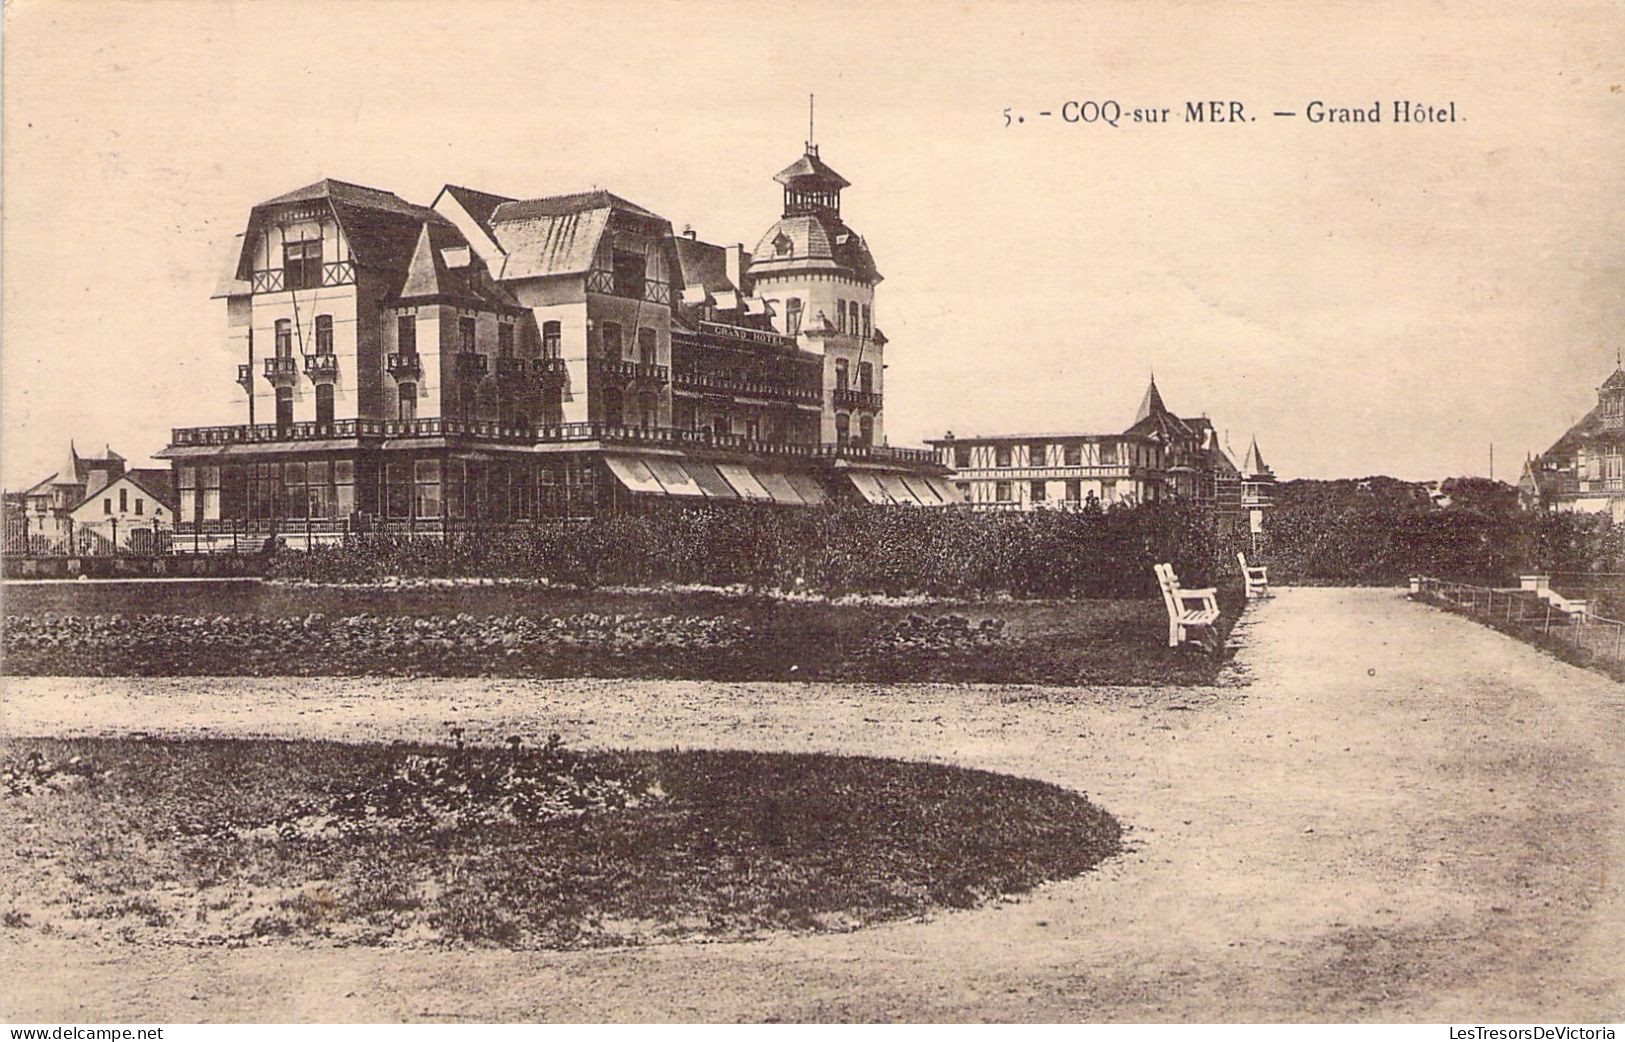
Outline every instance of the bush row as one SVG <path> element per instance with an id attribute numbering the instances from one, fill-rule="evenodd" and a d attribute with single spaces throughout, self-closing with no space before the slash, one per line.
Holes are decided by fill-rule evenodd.
<path id="1" fill-rule="evenodd" d="M 1171 561 L 1187 585 L 1207 586 L 1219 579 L 1227 547 L 1221 547 L 1209 512 L 1179 503 L 1077 512 L 991 513 L 854 506 L 815 510 L 665 507 L 643 513 L 608 516 L 587 523 L 545 522 L 522 528 L 427 537 L 371 536 L 353 538 L 348 544 L 277 555 L 270 567 L 274 577 L 349 583 L 389 576 L 438 577 L 530 577 L 585 586 L 671 582 L 744 586 L 825 593 L 920 593 L 947 596 L 1138 596 L 1154 591 L 1153 563 Z"/>

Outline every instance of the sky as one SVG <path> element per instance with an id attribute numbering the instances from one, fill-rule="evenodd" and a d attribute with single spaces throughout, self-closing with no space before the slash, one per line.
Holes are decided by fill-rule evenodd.
<path id="1" fill-rule="evenodd" d="M 446 182 L 522 197 L 606 187 L 715 242 L 754 244 L 781 208 L 772 175 L 801 153 L 811 92 L 821 156 L 849 180 L 842 215 L 868 242 L 885 277 L 875 303 L 887 345 L 886 428 L 892 445 L 955 433 L 1118 431 L 1130 423 L 1150 372 L 1177 413 L 1210 415 L 1239 457 L 1253 435 L 1282 478 L 1390 475 L 1418 480 L 1489 472 L 1513 480 L 1526 452 L 1543 450 L 1589 407 L 1625 342 L 1625 8 L 1619 3 L 850 3 L 258 3 L 11 0 L 5 7 L 0 478 L 15 490 L 55 470 L 71 436 L 84 453 L 108 444 L 140 466 L 176 426 L 246 422 L 215 280 L 252 204 L 327 176 L 377 186 L 427 205 Z M 1109 126 L 1061 121 L 1066 101 L 1172 108 L 1173 123 Z M 1456 105 L 1456 124 L 1398 126 L 1388 121 L 1393 99 Z M 1300 116 L 1312 102 L 1383 109 L 1383 124 L 1311 124 Z M 1255 123 L 1185 124 L 1186 101 L 1240 100 Z"/>

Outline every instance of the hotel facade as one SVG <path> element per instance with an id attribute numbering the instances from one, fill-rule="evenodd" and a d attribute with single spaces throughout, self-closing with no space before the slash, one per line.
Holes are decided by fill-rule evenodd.
<path id="1" fill-rule="evenodd" d="M 1548 450 L 1527 460 L 1519 481 L 1520 497 L 1525 506 L 1559 512 L 1607 514 L 1614 523 L 1625 523 L 1625 368 L 1617 368 L 1597 389 L 1597 405 L 1560 437 Z"/>
<path id="2" fill-rule="evenodd" d="M 962 437 L 950 433 L 930 442 L 962 500 L 978 510 L 1075 510 L 1182 499 L 1214 507 L 1222 525 L 1261 533 L 1274 481 L 1254 441 L 1247 456 L 1245 472 L 1230 460 L 1211 421 L 1207 417 L 1181 418 L 1168 408 L 1152 378 L 1131 425 L 1119 434 L 1070 433 L 1014 434 Z"/>
<path id="3" fill-rule="evenodd" d="M 523 200 L 449 185 L 426 207 L 384 191 L 327 179 L 254 206 L 219 287 L 246 423 L 176 429 L 162 453 L 174 466 L 181 535 L 206 542 L 271 531 L 312 537 L 373 526 L 415 530 L 632 508 L 653 498 L 801 506 L 843 499 L 942 507 L 958 500 L 930 451 L 887 446 L 884 423 L 886 339 L 875 315 L 875 289 L 882 279 L 867 244 L 841 217 L 842 179 L 809 143 L 804 155 L 778 175 L 783 209 L 752 250 L 713 244 L 606 190 Z"/>

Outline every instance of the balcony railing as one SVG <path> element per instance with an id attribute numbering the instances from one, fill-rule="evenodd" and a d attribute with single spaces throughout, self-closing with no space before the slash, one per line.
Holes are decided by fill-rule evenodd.
<path id="1" fill-rule="evenodd" d="M 272 357 L 264 360 L 264 375 L 266 379 L 274 383 L 297 380 L 298 366 L 296 359 L 289 357 Z"/>
<path id="2" fill-rule="evenodd" d="M 882 396 L 879 392 L 867 391 L 849 388 L 838 388 L 832 392 L 832 402 L 836 407 L 859 408 L 878 410 L 882 408 Z"/>
<path id="3" fill-rule="evenodd" d="M 252 366 L 248 364 L 239 364 L 237 367 L 237 383 L 251 392 L 253 383 Z"/>
<path id="4" fill-rule="evenodd" d="M 663 384 L 669 381 L 669 367 L 643 362 L 633 362 L 615 359 L 594 359 L 594 368 L 601 374 L 611 379 L 652 381 Z"/>
<path id="5" fill-rule="evenodd" d="M 421 375 L 422 370 L 419 353 L 415 352 L 398 352 L 388 354 L 386 362 L 387 371 L 396 378 Z"/>
<path id="6" fill-rule="evenodd" d="M 556 357 L 544 357 L 531 360 L 531 372 L 542 379 L 543 383 L 550 385 L 563 382 L 567 375 L 567 367 L 564 359 Z"/>
<path id="7" fill-rule="evenodd" d="M 670 306 L 670 289 L 668 284 L 662 281 L 636 277 L 618 277 L 610 270 L 596 269 L 587 273 L 586 291 L 617 296 L 649 303 Z"/>
<path id="8" fill-rule="evenodd" d="M 319 353 L 307 356 L 304 361 L 304 368 L 307 375 L 314 380 L 331 380 L 336 379 L 338 372 L 338 361 L 337 356 L 330 353 Z"/>
<path id="9" fill-rule="evenodd" d="M 482 378 L 489 373 L 489 361 L 486 356 L 476 352 L 460 351 L 455 356 L 457 372 L 464 377 Z"/>
<path id="10" fill-rule="evenodd" d="M 346 260 L 322 264 L 318 283 L 322 287 L 328 287 L 352 284 L 355 280 L 356 268 L 352 261 Z M 281 292 L 288 288 L 285 268 L 258 269 L 251 273 L 251 287 L 253 293 Z M 316 288 L 311 285 L 299 285 L 295 289 Z"/>
<path id="11" fill-rule="evenodd" d="M 784 400 L 799 401 L 815 404 L 821 401 L 822 394 L 821 389 L 813 385 L 798 385 L 769 381 L 742 379 L 720 374 L 702 372 L 697 370 L 674 370 L 672 379 L 674 386 L 682 389 L 731 395 L 754 396 Z"/>
<path id="12" fill-rule="evenodd" d="M 535 428 L 491 422 L 438 418 L 422 418 L 410 420 L 341 420 L 328 424 L 309 423 L 242 425 L 173 429 L 171 442 L 176 446 L 216 446 L 344 438 L 387 439 L 446 437 L 524 445 L 547 443 L 588 443 L 721 450 L 767 456 L 813 459 L 844 459 L 930 464 L 935 460 L 930 450 L 847 444 L 843 445 L 766 441 L 735 434 L 720 434 L 711 430 L 662 427 L 639 427 L 599 423 L 572 423 Z"/>
<path id="13" fill-rule="evenodd" d="M 495 360 L 495 370 L 497 377 L 505 379 L 511 379 L 522 375 L 527 367 L 526 360 L 512 356 L 498 356 Z"/>

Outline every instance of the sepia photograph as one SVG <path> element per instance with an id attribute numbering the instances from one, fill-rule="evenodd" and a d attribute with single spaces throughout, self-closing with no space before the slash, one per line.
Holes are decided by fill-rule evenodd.
<path id="1" fill-rule="evenodd" d="M 4 6 L 0 357 L 0 1018 L 14 1039 L 199 1039 L 259 1025 L 436 1025 L 435 1034 L 489 1034 L 493 1024 L 1089 1024 L 1183 1036 L 1218 1025 L 1399 1025 L 1436 1039 L 1614 1039 L 1625 1009 L 1625 15 L 1620 0 L 1457 2 L 782 0 L 8 0 Z"/>

